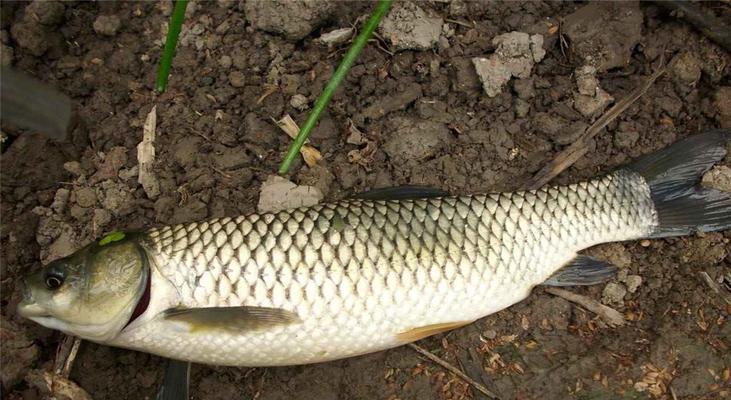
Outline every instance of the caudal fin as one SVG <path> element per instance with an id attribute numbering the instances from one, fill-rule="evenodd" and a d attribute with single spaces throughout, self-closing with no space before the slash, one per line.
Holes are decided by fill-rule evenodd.
<path id="1" fill-rule="evenodd" d="M 699 184 L 704 173 L 725 156 L 727 143 L 731 140 L 731 130 L 714 130 L 701 134 L 693 135 L 666 148 L 647 155 L 630 164 L 627 168 L 641 175 L 649 186 L 658 217 L 658 224 L 651 236 L 652 238 L 686 235 L 695 231 L 709 232 L 731 228 L 731 194 L 713 189 L 702 188 Z"/>

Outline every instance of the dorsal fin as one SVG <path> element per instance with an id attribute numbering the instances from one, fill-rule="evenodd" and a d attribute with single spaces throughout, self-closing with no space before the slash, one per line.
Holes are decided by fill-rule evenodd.
<path id="1" fill-rule="evenodd" d="M 405 186 L 391 187 L 374 189 L 354 195 L 353 198 L 357 199 L 372 200 L 402 200 L 427 198 L 442 197 L 449 196 L 449 192 L 439 189 L 422 186 L 415 186 L 407 185 Z"/>

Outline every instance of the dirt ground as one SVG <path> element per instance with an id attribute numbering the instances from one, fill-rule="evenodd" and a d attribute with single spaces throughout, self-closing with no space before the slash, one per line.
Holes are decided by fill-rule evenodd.
<path id="1" fill-rule="evenodd" d="M 348 47 L 348 42 L 327 46 L 316 40 L 324 32 L 361 25 L 373 4 L 341 2 L 304 6 L 298 3 L 191 2 L 167 92 L 155 97 L 152 90 L 171 7 L 171 2 L 42 2 L 26 3 L 2 2 L 2 60 L 59 88 L 74 99 L 79 119 L 70 141 L 61 143 L 3 128 L 1 204 L 2 396 L 8 399 L 38 399 L 43 395 L 24 378 L 30 370 L 51 368 L 62 335 L 19 318 L 14 310 L 19 298 L 16 278 L 46 261 L 69 253 L 103 233 L 254 212 L 262 182 L 275 173 L 291 140 L 271 121 L 288 113 L 300 124 Z M 709 128 L 731 126 L 730 55 L 680 19 L 652 3 L 626 3 L 594 10 L 594 19 L 582 19 L 582 2 L 469 2 L 442 0 L 396 5 L 389 23 L 364 49 L 310 139 L 324 157 L 319 166 L 310 169 L 298 158 L 288 176 L 294 183 L 315 185 L 330 201 L 375 187 L 421 183 L 459 193 L 517 190 L 611 104 L 638 86 L 664 59 L 668 71 L 632 106 L 593 140 L 589 153 L 556 179 L 558 183 L 572 182 L 609 171 L 633 158 Z M 619 276 L 608 284 L 571 290 L 611 305 L 629 320 L 624 327 L 610 328 L 590 312 L 537 288 L 527 300 L 461 329 L 421 341 L 422 346 L 450 361 L 506 399 L 714 399 L 731 397 L 731 306 L 723 300 L 731 295 L 731 231 L 691 237 L 610 244 L 589 251 L 622 267 Z M 439 399 L 482 398 L 479 393 L 406 346 L 361 357 L 316 365 L 263 369 L 193 366 L 191 387 L 193 399 Z M 158 357 L 84 342 L 70 377 L 96 399 L 153 399 L 162 378 L 164 361 Z M 156 173 L 161 193 L 152 199 L 137 182 L 137 144 L 142 140 L 142 126 L 153 105 L 157 105 Z M 512 66 L 504 82 L 482 82 L 472 61 L 475 57 Z M 730 23 L 728 2 L 703 5 Z M 524 35 L 493 42 L 496 36 L 513 31 L 541 35 L 542 45 Z M 368 139 L 357 145 L 348 142 L 350 120 Z M 718 283 L 719 293 L 711 290 L 701 271 Z"/>

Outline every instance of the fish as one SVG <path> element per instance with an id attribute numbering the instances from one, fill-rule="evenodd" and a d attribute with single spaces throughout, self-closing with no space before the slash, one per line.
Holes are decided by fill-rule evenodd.
<path id="1" fill-rule="evenodd" d="M 42 325 L 98 343 L 150 353 L 180 361 L 229 366 L 277 366 L 316 363 L 385 350 L 464 326 L 521 301 L 538 285 L 570 286 L 598 284 L 614 277 L 617 267 L 578 252 L 600 243 L 687 235 L 731 228 L 731 194 L 699 186 L 702 175 L 725 156 L 730 130 L 715 130 L 691 136 L 598 178 L 563 186 L 548 186 L 535 190 L 457 196 L 427 188 L 379 189 L 346 199 L 307 207 L 159 227 L 137 232 L 114 232 L 92 243 L 68 257 L 56 260 L 23 278 L 18 314 Z"/>

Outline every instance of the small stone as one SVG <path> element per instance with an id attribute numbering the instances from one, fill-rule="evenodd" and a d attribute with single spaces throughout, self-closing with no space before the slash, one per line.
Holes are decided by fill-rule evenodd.
<path id="1" fill-rule="evenodd" d="M 110 222 L 112 217 L 110 212 L 105 209 L 94 209 L 94 212 L 92 220 L 93 226 L 97 228 L 97 229 L 101 228 L 105 226 Z"/>
<path id="2" fill-rule="evenodd" d="M 638 275 L 628 275 L 624 281 L 627 286 L 627 289 L 629 293 L 635 293 L 639 287 L 642 283 L 642 277 Z"/>
<path id="3" fill-rule="evenodd" d="M 224 55 L 219 58 L 218 63 L 221 68 L 226 69 L 230 68 L 232 64 L 232 60 L 230 56 L 226 55 Z"/>
<path id="4" fill-rule="evenodd" d="M 115 15 L 99 15 L 95 20 L 93 24 L 93 29 L 99 34 L 107 36 L 115 36 L 117 32 L 121 26 L 121 22 L 119 18 Z"/>
<path id="5" fill-rule="evenodd" d="M 87 187 L 82 187 L 75 190 L 74 194 L 76 203 L 80 206 L 86 208 L 94 206 L 96 204 L 97 198 L 94 189 Z"/>
<path id="6" fill-rule="evenodd" d="M 58 189 L 55 195 L 54 200 L 50 208 L 57 214 L 62 214 L 67 206 L 70 196 L 70 190 L 63 188 Z"/>
<path id="7" fill-rule="evenodd" d="M 502 61 L 496 58 L 480 58 L 479 57 L 471 59 L 475 67 L 475 70 L 483 85 L 483 89 L 488 96 L 489 97 L 494 97 L 502 92 L 502 86 L 509 81 L 511 77 L 511 73 Z"/>
<path id="8" fill-rule="evenodd" d="M 353 28 L 347 27 L 349 28 L 342 28 L 331 31 L 321 35 L 316 41 L 320 43 L 329 47 L 336 46 L 344 43 L 348 41 L 353 34 Z"/>
<path id="9" fill-rule="evenodd" d="M 574 103 L 574 108 L 587 118 L 593 118 L 601 114 L 607 106 L 613 102 L 614 98 L 601 88 L 597 86 L 596 91 L 596 95 L 593 97 L 581 94 L 576 95 Z"/>
<path id="10" fill-rule="evenodd" d="M 229 73 L 228 78 L 230 83 L 232 87 L 240 88 L 245 86 L 245 75 L 240 71 L 233 71 Z"/>
<path id="11" fill-rule="evenodd" d="M 496 338 L 497 337 L 497 333 L 496 331 L 492 329 L 487 329 L 489 330 L 484 331 L 482 335 L 485 339 L 491 340 Z"/>
<path id="12" fill-rule="evenodd" d="M 651 241 L 647 239 L 644 239 L 640 241 L 640 245 L 643 247 L 649 247 L 651 243 Z"/>
<path id="13" fill-rule="evenodd" d="M 308 98 L 303 95 L 299 94 L 295 94 L 291 99 L 290 101 L 290 105 L 294 108 L 300 111 L 302 111 L 308 108 Z"/>
<path id="14" fill-rule="evenodd" d="M 683 52 L 674 57 L 670 64 L 670 68 L 673 75 L 678 81 L 687 85 L 691 85 L 697 82 L 701 76 L 701 68 L 700 61 L 688 52 Z"/>
<path id="15" fill-rule="evenodd" d="M 72 217 L 78 221 L 87 221 L 87 214 L 89 210 L 89 208 L 87 208 L 81 207 L 75 204 L 70 207 L 69 208 L 69 213 Z"/>
<path id="16" fill-rule="evenodd" d="M 627 289 L 623 285 L 618 283 L 610 282 L 605 287 L 602 294 L 602 303 L 609 305 L 620 305 L 620 306 L 624 304 L 624 297 L 627 293 Z"/>
<path id="17" fill-rule="evenodd" d="M 724 165 L 717 165 L 704 174 L 702 181 L 703 186 L 726 192 L 731 192 L 731 168 Z"/>
<path id="18" fill-rule="evenodd" d="M 139 168 L 138 164 L 128 169 L 126 168 L 121 169 L 118 174 L 119 178 L 125 181 L 138 176 Z"/>
<path id="19" fill-rule="evenodd" d="M 595 76 L 596 72 L 596 68 L 590 65 L 586 65 L 579 68 L 575 71 L 576 81 L 578 88 L 580 94 L 589 96 L 594 97 L 596 94 L 596 90 L 599 86 L 599 82 Z"/>
<path id="20" fill-rule="evenodd" d="M 515 101 L 515 107 L 516 117 L 521 118 L 527 116 L 530 110 L 530 103 L 518 97 Z"/>

